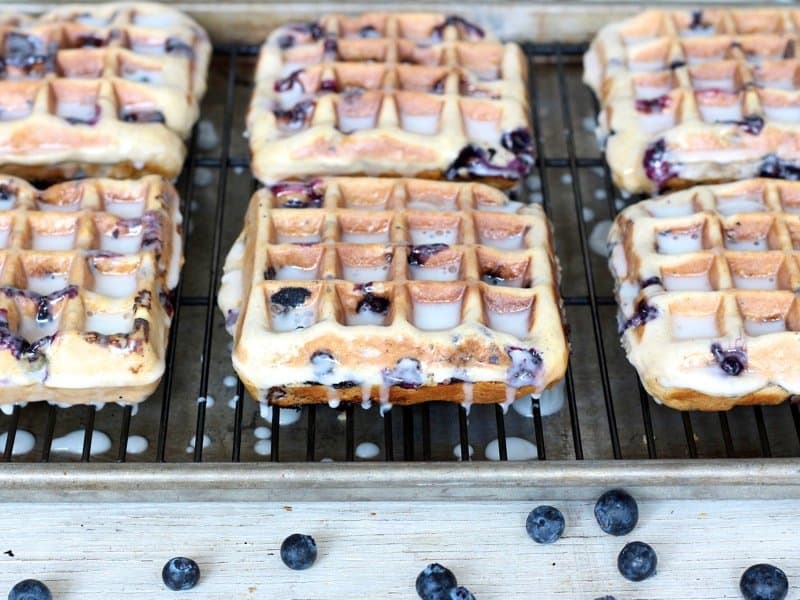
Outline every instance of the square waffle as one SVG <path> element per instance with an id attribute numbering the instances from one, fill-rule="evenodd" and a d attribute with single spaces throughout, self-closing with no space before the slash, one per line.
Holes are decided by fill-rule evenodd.
<path id="1" fill-rule="evenodd" d="M 685 11 L 648 11 L 625 21 L 607 26 L 597 35 L 584 59 L 584 79 L 600 99 L 599 133 L 606 142 L 606 156 L 617 186 L 630 192 L 650 192 L 689 185 L 759 177 L 800 178 L 800 57 L 797 50 L 800 33 L 800 10 L 760 9 Z"/>
<path id="2" fill-rule="evenodd" d="M 183 142 L 198 116 L 211 49 L 207 35 L 193 20 L 173 9 L 149 3 L 120 3 L 100 5 L 73 5 L 60 7 L 36 20 L 8 16 L 0 20 L 0 171 L 35 180 L 48 180 L 90 175 L 126 177 L 153 172 L 173 179 L 180 172 L 185 154 Z"/>
<path id="3" fill-rule="evenodd" d="M 540 394 L 564 377 L 568 353 L 557 286 L 558 272 L 549 225 L 540 207 L 509 201 L 502 192 L 479 183 L 458 183 L 411 179 L 334 178 L 278 185 L 260 190 L 252 197 L 243 230 L 227 257 L 218 301 L 234 339 L 233 364 L 248 390 L 257 399 L 283 406 L 313 403 L 380 402 L 382 407 L 436 400 L 475 403 L 509 403 L 524 393 Z"/>
<path id="4" fill-rule="evenodd" d="M 157 386 L 164 369 L 164 357 L 172 310 L 168 294 L 177 284 L 182 258 L 179 200 L 173 186 L 156 175 L 134 180 L 89 179 L 58 184 L 41 192 L 19 178 L 0 175 L 0 374 L 0 405 L 42 400 L 66 404 L 106 403 L 136 403 L 145 399 Z"/>
<path id="5" fill-rule="evenodd" d="M 618 215 L 609 236 L 611 270 L 616 280 L 623 344 L 646 389 L 662 403 L 681 410 L 725 410 L 739 404 L 775 404 L 800 392 L 800 304 L 797 293 L 800 288 L 800 183 L 765 179 L 756 179 L 728 184 L 697 187 L 633 205 Z"/>
<path id="6" fill-rule="evenodd" d="M 317 23 L 289 24 L 274 31 L 262 47 L 257 67 L 255 89 L 247 117 L 253 173 L 268 186 L 284 179 L 331 175 L 410 176 L 430 178 L 480 180 L 508 188 L 529 172 L 533 159 L 526 86 L 527 63 L 517 44 L 502 44 L 481 28 L 458 17 L 440 14 L 372 13 L 356 17 L 328 15 Z"/>

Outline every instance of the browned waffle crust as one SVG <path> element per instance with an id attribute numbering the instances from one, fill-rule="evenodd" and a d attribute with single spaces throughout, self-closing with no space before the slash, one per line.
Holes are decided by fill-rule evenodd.
<path id="1" fill-rule="evenodd" d="M 485 185 L 405 179 L 323 178 L 304 184 L 282 184 L 256 192 L 250 204 L 243 231 L 226 260 L 219 302 L 235 340 L 233 364 L 249 392 L 261 400 L 280 405 L 374 401 L 405 404 L 434 400 L 489 403 L 507 402 L 524 393 L 538 394 L 562 379 L 566 367 L 567 351 L 550 229 L 541 208 L 509 201 L 503 193 Z"/>
<path id="2" fill-rule="evenodd" d="M 797 55 L 800 30 L 800 10 L 771 8 L 767 9 L 711 9 L 693 12 L 652 10 L 600 30 L 584 59 L 584 79 L 600 98 L 599 132 L 606 145 L 606 154 L 616 185 L 630 192 L 649 192 L 670 188 L 763 176 L 800 179 L 800 62 Z"/>
<path id="3" fill-rule="evenodd" d="M 355 17 L 329 15 L 315 23 L 289 24 L 274 31 L 261 50 L 256 76 L 256 86 L 247 119 L 254 174 L 268 185 L 284 179 L 328 175 L 412 176 L 439 179 L 479 179 L 508 188 L 529 172 L 533 154 L 526 89 L 527 69 L 524 57 L 517 44 L 502 44 L 481 28 L 462 19 L 441 14 L 373 13 Z"/>
<path id="4" fill-rule="evenodd" d="M 658 401 L 681 410 L 726 410 L 741 404 L 776 404 L 800 392 L 800 304 L 796 295 L 800 287 L 800 183 L 756 179 L 729 184 L 694 188 L 633 205 L 618 215 L 609 237 L 611 249 L 610 266 L 616 280 L 623 344 L 645 387 Z"/>
<path id="5" fill-rule="evenodd" d="M 0 174 L 0 372 L 4 375 L 0 387 L 0 405 L 40 400 L 71 404 L 110 402 L 138 403 L 154 391 L 164 370 L 164 356 L 172 309 L 167 294 L 175 287 L 182 262 L 179 203 L 173 186 L 156 175 L 133 181 L 93 179 L 62 183 L 40 192 L 21 179 Z"/>
<path id="6" fill-rule="evenodd" d="M 151 3 L 112 3 L 103 5 L 64 5 L 35 20 L 7 15 L 0 23 L 0 171 L 31 179 L 48 180 L 90 175 L 129 177 L 151 172 L 171 178 L 180 173 L 185 153 L 183 142 L 198 116 L 198 104 L 206 89 L 205 79 L 211 48 L 207 35 L 192 19 L 173 9 Z"/>

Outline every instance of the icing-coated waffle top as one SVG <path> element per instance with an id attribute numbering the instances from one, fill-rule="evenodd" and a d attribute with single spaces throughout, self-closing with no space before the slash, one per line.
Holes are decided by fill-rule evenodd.
<path id="1" fill-rule="evenodd" d="M 454 179 L 484 179 L 508 187 L 529 172 L 533 154 L 526 87 L 527 65 L 518 45 L 498 43 L 487 31 L 462 19 L 441 14 L 401 14 L 370 13 L 358 17 L 326 16 L 319 23 L 289 24 L 273 32 L 261 50 L 256 76 L 256 86 L 247 119 L 255 175 L 268 185 L 287 178 L 337 174 L 396 175 Z"/>
<path id="2" fill-rule="evenodd" d="M 282 184 L 256 192 L 251 202 L 244 229 L 227 258 L 218 302 L 235 337 L 233 364 L 250 391 L 263 400 L 273 387 L 325 385 L 338 390 L 360 387 L 358 399 L 396 400 L 394 392 L 457 382 L 499 384 L 499 393 L 486 402 L 506 401 L 504 390 L 508 384 L 512 400 L 517 390 L 538 393 L 560 380 L 566 367 L 567 347 L 562 323 L 550 229 L 541 208 L 509 201 L 502 193 L 484 185 L 405 179 L 331 178 L 304 184 Z"/>
<path id="3" fill-rule="evenodd" d="M 85 174 L 107 174 L 119 176 L 151 172 L 173 177 L 179 172 L 184 158 L 183 138 L 187 137 L 199 113 L 199 102 L 206 89 L 205 81 L 211 48 L 207 35 L 192 19 L 173 9 L 149 3 L 121 3 L 117 4 L 64 6 L 33 20 L 11 16 L 0 18 L 0 169 L 37 179 Z"/>
<path id="4" fill-rule="evenodd" d="M 174 187 L 156 175 L 133 181 L 93 179 L 62 183 L 40 192 L 22 180 L 0 174 L 0 372 L 4 373 L 0 390 L 0 403 L 46 400 L 65 403 L 140 402 L 157 386 L 164 368 L 164 355 L 171 312 L 168 293 L 177 283 L 182 260 L 179 203 Z"/>
<path id="5" fill-rule="evenodd" d="M 757 176 L 771 176 L 796 179 L 800 176 L 800 63 L 797 52 L 800 29 L 800 11 L 774 9 L 710 10 L 698 11 L 648 11 L 630 19 L 604 28 L 594 40 L 584 60 L 584 79 L 601 98 L 600 132 L 607 141 L 607 158 L 618 186 L 633 192 L 683 186 L 696 182 L 742 179 Z"/>
<path id="6" fill-rule="evenodd" d="M 717 410 L 745 403 L 775 403 L 800 392 L 800 305 L 797 294 L 800 289 L 800 183 L 761 179 L 692 189 L 632 205 L 618 216 L 609 236 L 611 270 L 616 280 L 623 342 L 645 385 L 655 397 L 676 408 Z"/>

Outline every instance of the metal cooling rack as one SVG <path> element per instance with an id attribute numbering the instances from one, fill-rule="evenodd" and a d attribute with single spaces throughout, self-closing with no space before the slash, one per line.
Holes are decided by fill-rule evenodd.
<path id="1" fill-rule="evenodd" d="M 491 406 L 474 406 L 470 414 L 459 406 L 443 403 L 395 408 L 381 417 L 377 408 L 308 406 L 293 425 L 278 425 L 285 410 L 270 406 L 271 440 L 259 448 L 256 428 L 266 425 L 255 400 L 245 396 L 241 382 L 229 389 L 222 382 L 231 374 L 229 338 L 215 303 L 222 262 L 240 227 L 249 196 L 257 186 L 248 173 L 247 143 L 241 136 L 257 48 L 248 46 L 218 47 L 215 52 L 203 114 L 217 129 L 220 144 L 212 150 L 199 148 L 197 134 L 191 139 L 189 158 L 178 185 L 184 202 L 186 266 L 179 286 L 163 382 L 155 395 L 136 410 L 121 406 L 61 408 L 40 403 L 15 408 L 11 415 L 0 416 L 0 431 L 7 432 L 3 462 L 121 462 L 144 463 L 217 462 L 356 460 L 356 447 L 361 440 L 380 444 L 379 461 L 454 461 L 456 448 L 465 458 L 474 444 L 474 460 L 481 460 L 486 441 L 497 438 L 500 460 L 508 459 L 508 437 L 522 437 L 536 444 L 539 460 L 790 457 L 800 455 L 800 412 L 797 405 L 741 408 L 725 413 L 679 413 L 655 404 L 644 391 L 618 343 L 611 280 L 603 258 L 591 252 L 588 238 L 596 222 L 613 217 L 622 204 L 591 132 L 596 103 L 580 81 L 582 45 L 523 44 L 530 63 L 530 90 L 538 156 L 536 174 L 529 179 L 528 191 L 533 201 L 542 201 L 554 225 L 557 249 L 563 268 L 562 288 L 573 350 L 566 381 L 566 404 L 558 414 L 542 418 L 537 401 L 532 402 L 532 418 Z M 54 438 L 76 429 L 84 430 L 81 454 L 64 453 L 53 447 Z M 36 435 L 35 449 L 24 455 L 12 455 L 16 434 L 23 429 Z M 147 437 L 150 448 L 138 455 L 126 451 L 132 435 Z M 108 434 L 112 449 L 100 454 L 92 454 L 93 440 Z M 209 436 L 209 445 L 189 443 Z"/>

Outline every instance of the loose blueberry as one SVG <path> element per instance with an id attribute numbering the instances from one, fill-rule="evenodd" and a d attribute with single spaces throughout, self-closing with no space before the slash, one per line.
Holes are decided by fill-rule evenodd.
<path id="1" fill-rule="evenodd" d="M 462 586 L 452 589 L 450 593 L 450 600 L 476 600 L 475 596 L 466 588 Z"/>
<path id="2" fill-rule="evenodd" d="M 642 581 L 656 574 L 657 560 L 657 556 L 653 548 L 646 543 L 635 541 L 625 545 L 618 557 L 618 568 L 623 577 L 631 581 L 636 582 Z"/>
<path id="3" fill-rule="evenodd" d="M 198 583 L 200 576 L 200 570 L 198 565 L 194 560 L 183 557 L 176 557 L 169 560 L 164 566 L 162 570 L 162 579 L 167 588 L 173 591 L 184 591 L 194 588 Z"/>
<path id="4" fill-rule="evenodd" d="M 779 568 L 769 564 L 756 564 L 746 569 L 740 580 L 740 590 L 745 600 L 784 600 L 788 593 L 788 580 L 784 572 Z"/>
<path id="5" fill-rule="evenodd" d="M 602 495 L 595 505 L 594 512 L 596 519 L 601 529 L 606 533 L 617 536 L 626 535 L 634 529 L 638 521 L 638 506 L 634 498 L 623 490 L 610 490 Z"/>
<path id="6" fill-rule="evenodd" d="M 317 546 L 312 536 L 297 533 L 289 536 L 283 541 L 280 550 L 281 559 L 286 566 L 293 570 L 304 570 L 310 568 L 316 560 L 317 556 Z"/>
<path id="7" fill-rule="evenodd" d="M 526 522 L 526 530 L 529 536 L 536 542 L 542 544 L 548 544 L 556 542 L 564 532 L 565 522 L 563 515 L 559 510 L 551 506 L 543 505 L 537 507 L 529 513 Z"/>
<path id="8" fill-rule="evenodd" d="M 32 579 L 28 579 L 19 582 L 11 589 L 8 595 L 8 600 L 52 600 L 52 596 L 48 587 L 43 583 L 37 580 Z"/>
<path id="9" fill-rule="evenodd" d="M 422 600 L 451 600 L 452 597 L 451 592 L 455 591 L 457 587 L 457 580 L 453 573 L 445 567 L 437 563 L 432 563 L 427 566 L 418 576 L 416 580 L 416 589 L 417 593 Z"/>

